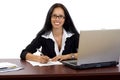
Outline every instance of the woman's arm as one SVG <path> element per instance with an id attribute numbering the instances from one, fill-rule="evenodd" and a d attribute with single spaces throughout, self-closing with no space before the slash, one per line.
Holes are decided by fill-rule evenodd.
<path id="1" fill-rule="evenodd" d="M 47 63 L 49 61 L 49 57 L 47 56 L 42 55 L 42 56 L 31 54 L 33 53 L 27 53 L 26 56 L 26 60 L 34 61 L 42 63 Z"/>
<path id="2" fill-rule="evenodd" d="M 24 49 L 22 51 L 20 55 L 20 57 L 22 60 L 26 60 L 26 56 L 27 54 L 30 55 L 27 53 L 31 53 L 29 54 L 31 55 L 37 51 L 37 49 L 41 47 L 41 45 L 42 41 L 41 43 L 42 39 L 40 36 L 37 36 L 37 37 L 33 39 L 31 43 Z"/>

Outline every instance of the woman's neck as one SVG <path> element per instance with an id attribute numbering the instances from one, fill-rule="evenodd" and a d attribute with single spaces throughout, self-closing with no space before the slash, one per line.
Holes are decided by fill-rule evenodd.
<path id="1" fill-rule="evenodd" d="M 53 36 L 61 36 L 63 33 L 63 29 L 62 28 L 60 29 L 53 29 L 52 32 L 53 32 Z"/>

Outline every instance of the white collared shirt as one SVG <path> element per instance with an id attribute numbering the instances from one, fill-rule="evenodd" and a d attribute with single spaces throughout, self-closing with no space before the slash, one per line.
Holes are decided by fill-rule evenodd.
<path id="1" fill-rule="evenodd" d="M 60 51 L 59 51 L 57 42 L 56 41 L 53 35 L 52 31 L 47 35 L 43 35 L 41 36 L 47 39 L 48 39 L 48 38 L 53 40 L 55 44 L 54 43 L 55 48 L 54 49 L 56 53 L 56 55 L 62 55 L 62 53 L 65 47 L 65 42 L 67 38 L 72 36 L 73 34 L 74 33 L 67 32 L 63 29 L 62 44 L 62 46 Z"/>

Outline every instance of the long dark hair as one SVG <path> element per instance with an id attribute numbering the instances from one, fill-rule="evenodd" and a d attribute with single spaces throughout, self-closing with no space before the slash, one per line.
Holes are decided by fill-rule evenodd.
<path id="1" fill-rule="evenodd" d="M 65 16 L 65 21 L 63 25 L 63 27 L 67 32 L 76 33 L 74 34 L 79 34 L 74 25 L 70 15 L 68 11 L 64 5 L 60 3 L 54 3 L 56 4 L 52 5 L 48 12 L 44 26 L 40 32 L 39 31 L 38 35 L 41 35 L 52 30 L 51 17 L 52 14 L 54 9 L 58 7 L 62 8 L 64 12 Z"/>

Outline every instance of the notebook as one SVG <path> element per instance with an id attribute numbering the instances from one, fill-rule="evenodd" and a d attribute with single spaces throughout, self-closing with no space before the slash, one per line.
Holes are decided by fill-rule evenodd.
<path id="1" fill-rule="evenodd" d="M 78 54 L 78 59 L 76 60 L 72 60 L 62 61 L 62 62 L 64 65 L 74 69 L 84 69 L 93 68 L 104 67 L 115 66 L 119 63 L 120 49 L 120 30 L 118 29 L 114 29 L 110 30 L 92 30 L 80 31 L 79 44 L 78 52 L 79 56 Z"/>

